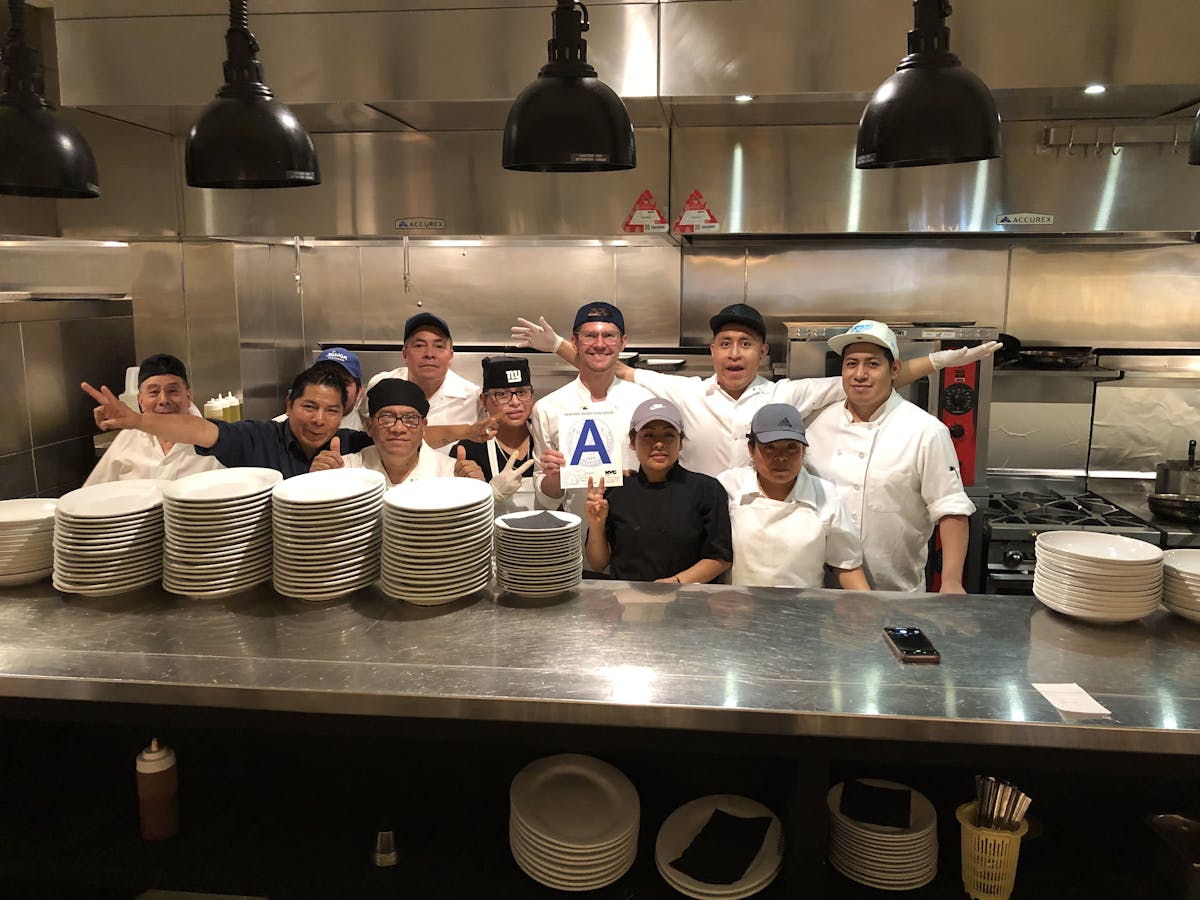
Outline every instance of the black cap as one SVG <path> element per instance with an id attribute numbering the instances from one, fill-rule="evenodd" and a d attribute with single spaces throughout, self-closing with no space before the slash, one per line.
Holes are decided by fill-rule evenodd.
<path id="1" fill-rule="evenodd" d="M 421 312 L 407 319 L 404 326 L 403 340 L 407 341 L 413 332 L 424 326 L 430 326 L 444 333 L 447 339 L 452 339 L 450 330 L 446 322 L 441 318 L 431 313 Z"/>
<path id="2" fill-rule="evenodd" d="M 415 384 L 406 380 L 395 378 L 388 378 L 380 381 L 370 388 L 367 393 L 369 415 L 374 415 L 378 410 L 391 406 L 405 406 L 413 408 L 423 417 L 427 415 L 429 408 L 429 403 L 421 389 Z"/>
<path id="3" fill-rule="evenodd" d="M 714 336 L 728 324 L 740 324 L 748 327 L 759 335 L 762 341 L 766 342 L 766 326 L 761 314 L 753 307 L 743 303 L 737 303 L 725 307 L 710 319 L 710 326 Z"/>
<path id="4" fill-rule="evenodd" d="M 483 358 L 482 363 L 483 376 L 482 385 L 483 390 L 501 389 L 532 385 L 529 362 L 525 357 L 499 356 Z"/>
<path id="5" fill-rule="evenodd" d="M 186 368 L 181 360 L 171 354 L 155 354 L 144 359 L 140 364 L 138 376 L 138 387 L 148 378 L 161 375 L 170 375 L 179 377 L 184 383 L 188 385 L 188 380 Z"/>
<path id="6" fill-rule="evenodd" d="M 578 330 L 582 325 L 592 321 L 606 322 L 616 325 L 621 333 L 625 334 L 625 325 L 622 313 L 617 307 L 606 302 L 598 301 L 582 305 L 577 312 L 572 329 L 573 332 Z"/>

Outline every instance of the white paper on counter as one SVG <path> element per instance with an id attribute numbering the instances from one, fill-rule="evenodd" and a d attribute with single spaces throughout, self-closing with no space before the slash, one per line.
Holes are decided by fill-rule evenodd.
<path id="1" fill-rule="evenodd" d="M 1095 699 L 1076 683 L 1055 684 L 1035 683 L 1031 685 L 1040 693 L 1060 712 L 1074 715 L 1103 716 L 1110 716 L 1111 712 L 1100 704 Z"/>
<path id="2" fill-rule="evenodd" d="M 566 461 L 560 470 L 560 485 L 563 489 L 587 488 L 589 477 L 597 487 L 602 477 L 606 488 L 622 485 L 623 479 L 623 448 L 628 439 L 627 434 L 618 432 L 620 425 L 616 410 L 583 410 L 559 413 L 559 444 Z"/>

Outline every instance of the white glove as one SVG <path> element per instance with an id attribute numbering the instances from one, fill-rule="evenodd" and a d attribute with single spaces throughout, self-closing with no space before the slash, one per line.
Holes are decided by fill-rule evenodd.
<path id="1" fill-rule="evenodd" d="M 545 318 L 540 316 L 538 325 L 526 319 L 518 317 L 518 324 L 511 327 L 511 337 L 518 347 L 532 347 L 542 352 L 555 353 L 564 340 L 559 336 L 547 322 Z"/>
<path id="2" fill-rule="evenodd" d="M 516 469 L 513 468 L 517 457 L 514 452 L 509 458 L 504 468 L 493 476 L 491 483 L 494 499 L 498 501 L 506 500 L 513 496 L 520 489 L 525 474 L 535 462 L 532 458 Z"/>
<path id="3" fill-rule="evenodd" d="M 928 354 L 935 371 L 951 367 L 963 366 L 977 361 L 992 355 L 1004 345 L 998 341 L 990 341 L 977 346 L 938 351 Z"/>

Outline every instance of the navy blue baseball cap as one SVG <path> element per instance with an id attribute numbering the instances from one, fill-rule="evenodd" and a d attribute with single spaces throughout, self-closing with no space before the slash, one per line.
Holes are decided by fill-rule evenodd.
<path id="1" fill-rule="evenodd" d="M 332 347 L 322 351 L 316 359 L 316 363 L 331 362 L 340 365 L 361 385 L 362 380 L 360 360 L 354 352 L 341 347 Z"/>
<path id="2" fill-rule="evenodd" d="M 572 329 L 574 333 L 584 324 L 594 321 L 610 323 L 616 325 L 621 333 L 625 334 L 625 325 L 622 313 L 617 307 L 606 302 L 597 301 L 581 306 L 577 312 Z"/>
<path id="3" fill-rule="evenodd" d="M 443 333 L 447 339 L 452 340 L 451 332 L 445 320 L 431 313 L 421 312 L 407 319 L 404 326 L 403 340 L 407 341 L 414 332 L 423 326 L 431 327 Z"/>

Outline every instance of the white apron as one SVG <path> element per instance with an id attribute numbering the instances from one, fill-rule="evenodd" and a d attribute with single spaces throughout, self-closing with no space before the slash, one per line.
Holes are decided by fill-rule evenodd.
<path id="1" fill-rule="evenodd" d="M 730 575 L 732 585 L 781 586 L 808 588 L 822 588 L 826 550 L 826 536 L 824 524 L 814 509 L 806 504 L 792 501 L 776 501 L 760 495 L 748 504 L 730 503 L 730 512 L 733 540 L 733 564 Z"/>
<path id="2" fill-rule="evenodd" d="M 536 506 L 534 479 L 529 475 L 521 479 L 521 485 L 513 496 L 505 500 L 496 500 L 495 505 L 495 515 L 498 516 L 514 512 L 535 510 Z M 502 471 L 504 465 L 499 462 L 496 438 L 491 438 L 486 443 L 489 465 L 494 477 Z M 533 445 L 531 440 L 531 454 L 533 451 Z"/>

